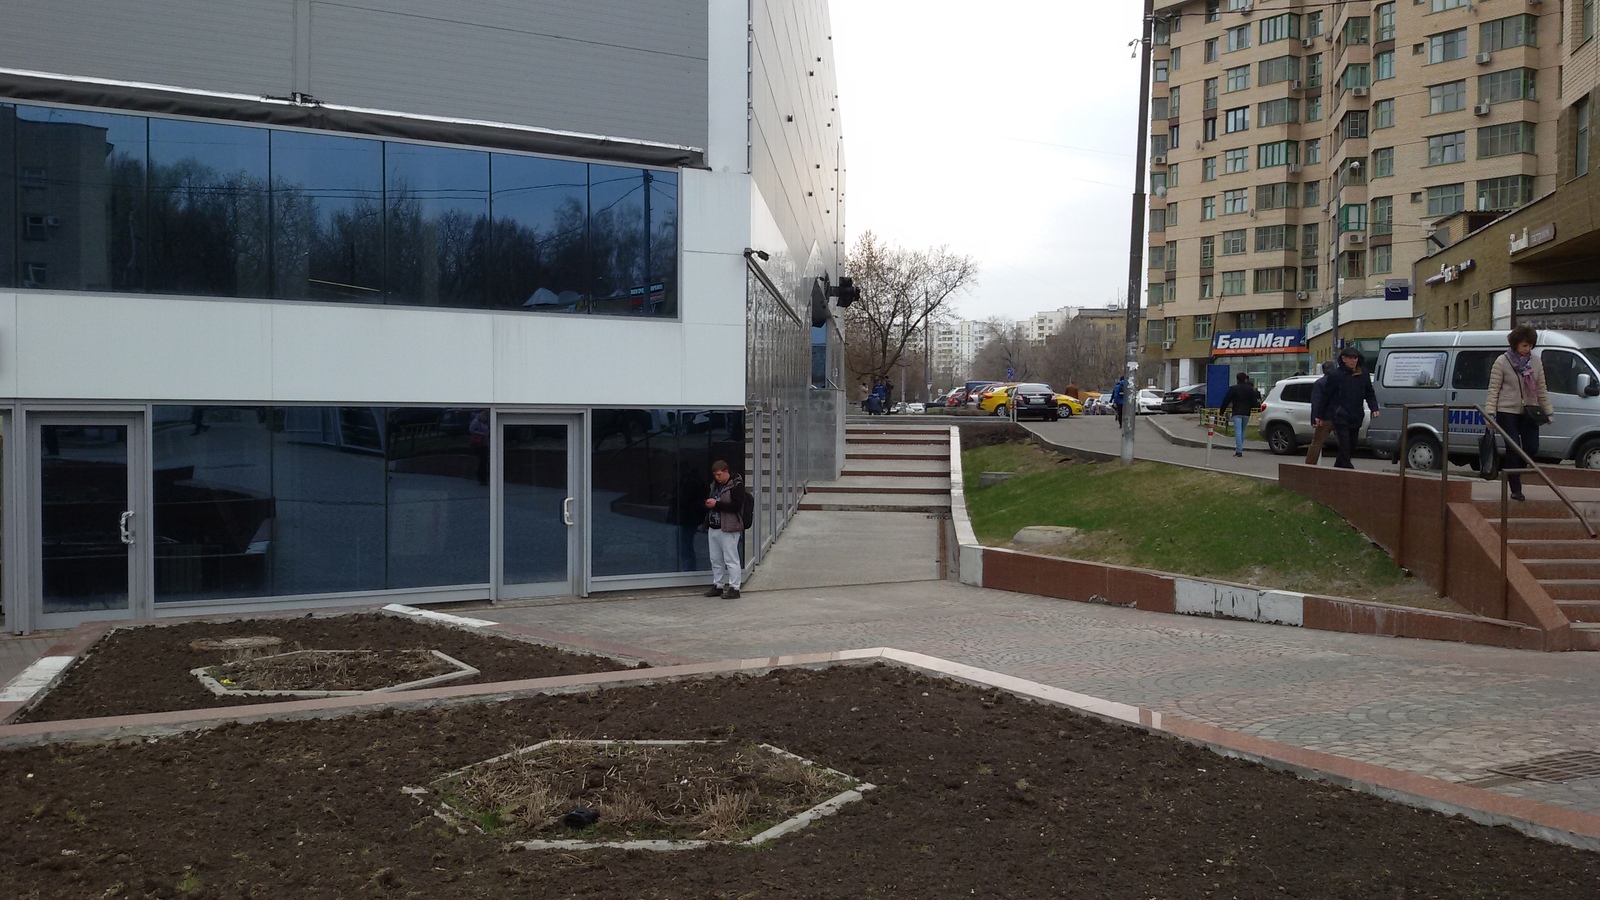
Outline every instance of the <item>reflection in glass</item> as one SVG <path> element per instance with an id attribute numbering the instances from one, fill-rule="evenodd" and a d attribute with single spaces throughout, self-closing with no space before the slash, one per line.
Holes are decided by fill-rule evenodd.
<path id="1" fill-rule="evenodd" d="M 141 290 L 144 282 L 141 260 L 145 239 L 146 118 L 39 107 L 17 107 L 17 174 L 18 228 L 18 286 L 70 290 Z"/>
<path id="2" fill-rule="evenodd" d="M 272 434 L 266 407 L 192 406 L 156 406 L 152 418 L 152 442 L 155 603 L 272 595 L 271 568 L 278 549 L 274 542 L 274 505 L 272 467 Z"/>
<path id="3" fill-rule="evenodd" d="M 0 103 L 0 287 L 11 287 L 15 286 L 16 268 L 15 249 L 19 219 L 16 207 L 16 159 L 15 152 L 16 110 L 14 106 Z"/>
<path id="4" fill-rule="evenodd" d="M 434 408 L 392 408 L 387 412 L 388 462 L 388 587 L 392 589 L 461 584 L 481 584 L 490 581 L 490 503 L 486 461 L 480 477 L 479 462 L 487 457 L 486 433 L 475 438 L 471 424 L 474 410 Z"/>
<path id="5" fill-rule="evenodd" d="M 127 427 L 120 425 L 40 425 L 39 473 L 41 494 L 40 529 L 42 609 L 45 614 L 91 610 L 126 610 L 129 605 L 129 552 L 119 533 L 125 511 L 129 510 Z"/>
<path id="6" fill-rule="evenodd" d="M 649 266 L 649 279 L 651 283 L 651 303 L 646 311 L 648 315 L 672 317 L 677 315 L 677 220 L 678 178 L 675 172 L 647 171 L 649 204 L 647 209 L 650 235 Z"/>
<path id="7" fill-rule="evenodd" d="M 492 155 L 493 211 L 491 307 L 556 312 L 584 311 L 587 292 L 587 261 L 585 247 L 587 208 L 587 164 L 576 162 L 496 154 Z"/>
<path id="8" fill-rule="evenodd" d="M 392 143 L 386 145 L 388 289 L 393 302 L 435 306 L 482 308 L 486 292 L 488 244 L 489 155 L 483 152 Z"/>
<path id="9" fill-rule="evenodd" d="M 323 299 L 382 303 L 383 215 L 383 143 L 378 141 L 274 130 L 271 135 L 276 283 L 276 296 L 291 299 Z"/>
<path id="10" fill-rule="evenodd" d="M 661 300 L 647 293 L 651 285 L 645 209 L 650 196 L 649 183 L 655 173 L 645 170 L 591 164 L 589 175 L 591 211 L 590 221 L 591 310 L 596 313 L 617 315 L 645 313 Z"/>
<path id="11" fill-rule="evenodd" d="M 257 297 L 270 295 L 268 199 L 268 133 L 265 129 L 161 119 L 150 119 L 150 199 L 151 258 L 149 287 L 151 291 L 233 297 Z"/>
<path id="12" fill-rule="evenodd" d="M 386 471 L 379 432 L 383 410 L 369 407 L 289 407 L 271 409 L 272 465 L 276 515 L 273 560 L 274 593 L 278 595 L 382 589 L 385 585 L 387 528 L 385 519 Z"/>
<path id="13" fill-rule="evenodd" d="M 721 458 L 738 470 L 743 456 L 743 415 L 732 410 L 595 410 L 592 420 L 591 558 L 594 576 L 607 576 L 709 571 L 704 502 L 711 489 L 710 463 Z"/>
<path id="14" fill-rule="evenodd" d="M 563 517 L 568 491 L 568 426 L 563 424 L 503 425 L 503 581 L 508 585 L 567 582 L 570 529 Z"/>

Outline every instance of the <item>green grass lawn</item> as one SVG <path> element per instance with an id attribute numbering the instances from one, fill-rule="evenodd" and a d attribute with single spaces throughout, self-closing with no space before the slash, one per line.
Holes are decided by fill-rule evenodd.
<path id="1" fill-rule="evenodd" d="M 1083 532 L 1071 542 L 1041 551 L 1050 554 L 1268 587 L 1461 611 L 1453 602 L 1437 599 L 1422 582 L 1407 577 L 1388 556 L 1328 508 L 1274 485 L 1235 476 L 1142 461 L 1131 466 L 1080 461 L 1044 450 L 1029 442 L 976 448 L 962 453 L 967 504 L 979 541 L 990 546 L 1007 546 L 1017 530 L 1030 525 L 1072 526 Z M 981 489 L 976 480 L 983 471 L 1015 471 L 1018 477 Z"/>

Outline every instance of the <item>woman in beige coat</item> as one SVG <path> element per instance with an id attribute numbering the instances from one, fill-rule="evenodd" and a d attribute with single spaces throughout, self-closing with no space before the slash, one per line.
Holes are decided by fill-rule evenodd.
<path id="1" fill-rule="evenodd" d="M 1532 354 L 1537 341 L 1537 332 L 1530 326 L 1523 325 L 1513 328 L 1508 335 L 1509 350 L 1497 358 L 1491 369 L 1485 408 L 1505 432 L 1513 438 L 1530 458 L 1538 455 L 1539 425 L 1549 423 L 1553 409 L 1540 359 Z M 1525 500 L 1519 474 L 1508 472 L 1508 478 L 1512 499 Z M 1512 459 L 1509 448 L 1502 466 L 1509 470 L 1522 468 L 1526 465 L 1521 458 Z M 1530 407 L 1542 412 L 1537 416 L 1531 414 Z"/>

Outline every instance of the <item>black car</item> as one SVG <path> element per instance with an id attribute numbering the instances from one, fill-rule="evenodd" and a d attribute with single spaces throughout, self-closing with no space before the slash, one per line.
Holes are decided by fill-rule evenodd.
<path id="1" fill-rule="evenodd" d="M 1187 413 L 1194 412 L 1205 406 L 1206 385 L 1201 382 L 1169 391 L 1163 394 L 1161 405 L 1162 413 Z"/>
<path id="2" fill-rule="evenodd" d="M 1037 416 L 1049 421 L 1054 421 L 1060 418 L 1060 410 L 1057 404 L 1055 392 L 1047 385 L 1035 383 L 1022 383 L 1011 389 L 1007 400 L 996 407 L 993 413 L 997 416 L 1010 416 L 1010 405 L 1015 405 L 1017 417 Z"/>

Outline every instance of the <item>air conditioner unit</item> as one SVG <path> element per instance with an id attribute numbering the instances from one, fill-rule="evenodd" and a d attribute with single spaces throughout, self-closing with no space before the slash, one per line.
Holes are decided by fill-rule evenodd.
<path id="1" fill-rule="evenodd" d="M 1300 172 L 1301 168 L 1299 164 L 1292 163 L 1287 166 L 1289 174 L 1296 174 Z"/>
<path id="2" fill-rule="evenodd" d="M 1490 52 L 1482 52 L 1476 55 L 1476 62 L 1481 65 L 1486 65 L 1491 63 L 1494 55 Z"/>
<path id="3" fill-rule="evenodd" d="M 1250 15 L 1253 10 L 1252 4 L 1247 3 L 1238 10 L 1242 17 Z"/>
<path id="4" fill-rule="evenodd" d="M 1203 149 L 1203 145 L 1201 140 L 1197 139 L 1195 142 L 1195 150 L 1198 151 Z"/>
<path id="5" fill-rule="evenodd" d="M 1309 294 L 1305 291 L 1300 291 L 1296 293 L 1296 299 L 1302 301 L 1309 299 Z"/>
<path id="6" fill-rule="evenodd" d="M 1333 43 L 1335 39 L 1335 36 L 1333 32 L 1329 32 L 1324 34 L 1324 39 L 1326 43 Z"/>
<path id="7" fill-rule="evenodd" d="M 1314 38 L 1309 37 L 1302 39 L 1302 47 L 1307 49 L 1314 47 L 1315 43 Z"/>
<path id="8" fill-rule="evenodd" d="M 1349 244 L 1354 245 L 1359 245 L 1364 243 L 1366 235 L 1358 233 L 1353 233 L 1349 235 Z"/>
<path id="9" fill-rule="evenodd" d="M 1353 87 L 1351 90 L 1352 97 L 1361 98 L 1368 96 L 1368 88 L 1364 87 Z"/>
<path id="10" fill-rule="evenodd" d="M 1153 157 L 1151 161 L 1153 165 L 1165 166 L 1167 163 L 1165 155 L 1157 155 Z"/>
<path id="11" fill-rule="evenodd" d="M 1164 341 L 1162 344 L 1162 349 L 1165 351 L 1170 351 L 1174 345 L 1174 341 Z"/>
<path id="12" fill-rule="evenodd" d="M 1474 108 L 1474 114 L 1478 116 L 1486 116 L 1490 114 L 1491 110 L 1491 104 L 1487 101 L 1480 101 Z"/>
<path id="13" fill-rule="evenodd" d="M 1303 82 L 1298 79 L 1291 81 L 1289 86 L 1291 90 L 1299 91 L 1303 89 Z"/>

